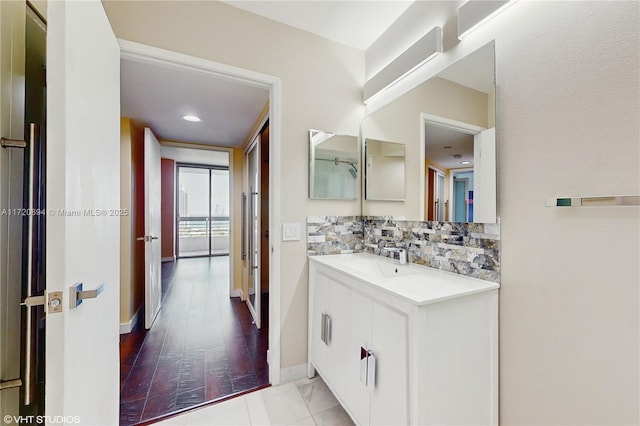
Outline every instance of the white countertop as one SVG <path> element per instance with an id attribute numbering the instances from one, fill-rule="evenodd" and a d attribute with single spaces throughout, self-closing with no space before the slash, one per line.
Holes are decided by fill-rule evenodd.
<path id="1" fill-rule="evenodd" d="M 365 253 L 354 253 L 352 254 L 344 254 L 313 256 L 309 257 L 310 262 L 316 262 L 343 273 L 381 290 L 404 299 L 416 305 L 424 305 L 450 299 L 500 288 L 499 284 L 475 278 L 414 264 L 400 265 L 398 261 L 381 256 Z"/>

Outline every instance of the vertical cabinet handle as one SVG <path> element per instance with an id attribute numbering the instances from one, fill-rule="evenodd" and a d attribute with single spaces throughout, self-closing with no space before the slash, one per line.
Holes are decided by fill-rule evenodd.
<path id="1" fill-rule="evenodd" d="M 375 386 L 376 364 L 376 358 L 374 354 L 371 350 L 361 347 L 360 354 L 360 380 L 365 386 L 368 389 L 372 392 Z"/>
<path id="2" fill-rule="evenodd" d="M 325 345 L 330 345 L 331 327 L 331 319 L 329 315 L 325 313 L 321 313 L 321 324 L 320 337 L 321 341 L 325 343 Z"/>
<path id="3" fill-rule="evenodd" d="M 373 352 L 369 349 L 367 359 L 367 382 L 366 386 L 372 393 L 375 387 L 376 371 L 376 358 Z"/>

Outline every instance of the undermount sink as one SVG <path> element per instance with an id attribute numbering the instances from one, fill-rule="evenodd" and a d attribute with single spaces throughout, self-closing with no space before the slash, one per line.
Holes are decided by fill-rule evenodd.
<path id="1" fill-rule="evenodd" d="M 384 257 L 370 255 L 365 257 L 359 256 L 353 256 L 347 261 L 341 263 L 341 267 L 349 270 L 356 271 L 361 274 L 371 277 L 388 279 L 397 277 L 420 274 L 422 272 L 414 267 L 407 265 L 402 265 L 396 260 L 389 259 Z"/>
<path id="2" fill-rule="evenodd" d="M 386 278 L 391 278 L 400 276 L 413 275 L 421 273 L 405 265 L 402 265 L 379 261 L 375 261 L 375 266 L 381 275 Z"/>

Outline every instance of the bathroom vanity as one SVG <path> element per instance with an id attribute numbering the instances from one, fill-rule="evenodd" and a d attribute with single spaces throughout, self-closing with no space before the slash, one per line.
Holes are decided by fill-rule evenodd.
<path id="1" fill-rule="evenodd" d="M 497 425 L 498 418 L 498 284 L 413 264 L 401 265 L 396 261 L 372 254 L 359 253 L 309 257 L 309 357 L 308 374 L 311 378 L 317 371 L 355 422 L 362 425 L 418 424 L 423 425 L 468 424 Z"/>

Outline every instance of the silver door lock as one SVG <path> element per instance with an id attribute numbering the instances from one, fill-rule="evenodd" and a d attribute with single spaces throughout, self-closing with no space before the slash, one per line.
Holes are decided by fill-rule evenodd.
<path id="1" fill-rule="evenodd" d="M 22 306 L 31 307 L 45 305 L 46 300 L 46 313 L 58 313 L 62 312 L 62 304 L 63 292 L 59 291 L 48 292 L 47 295 L 26 297 L 20 305 Z"/>

